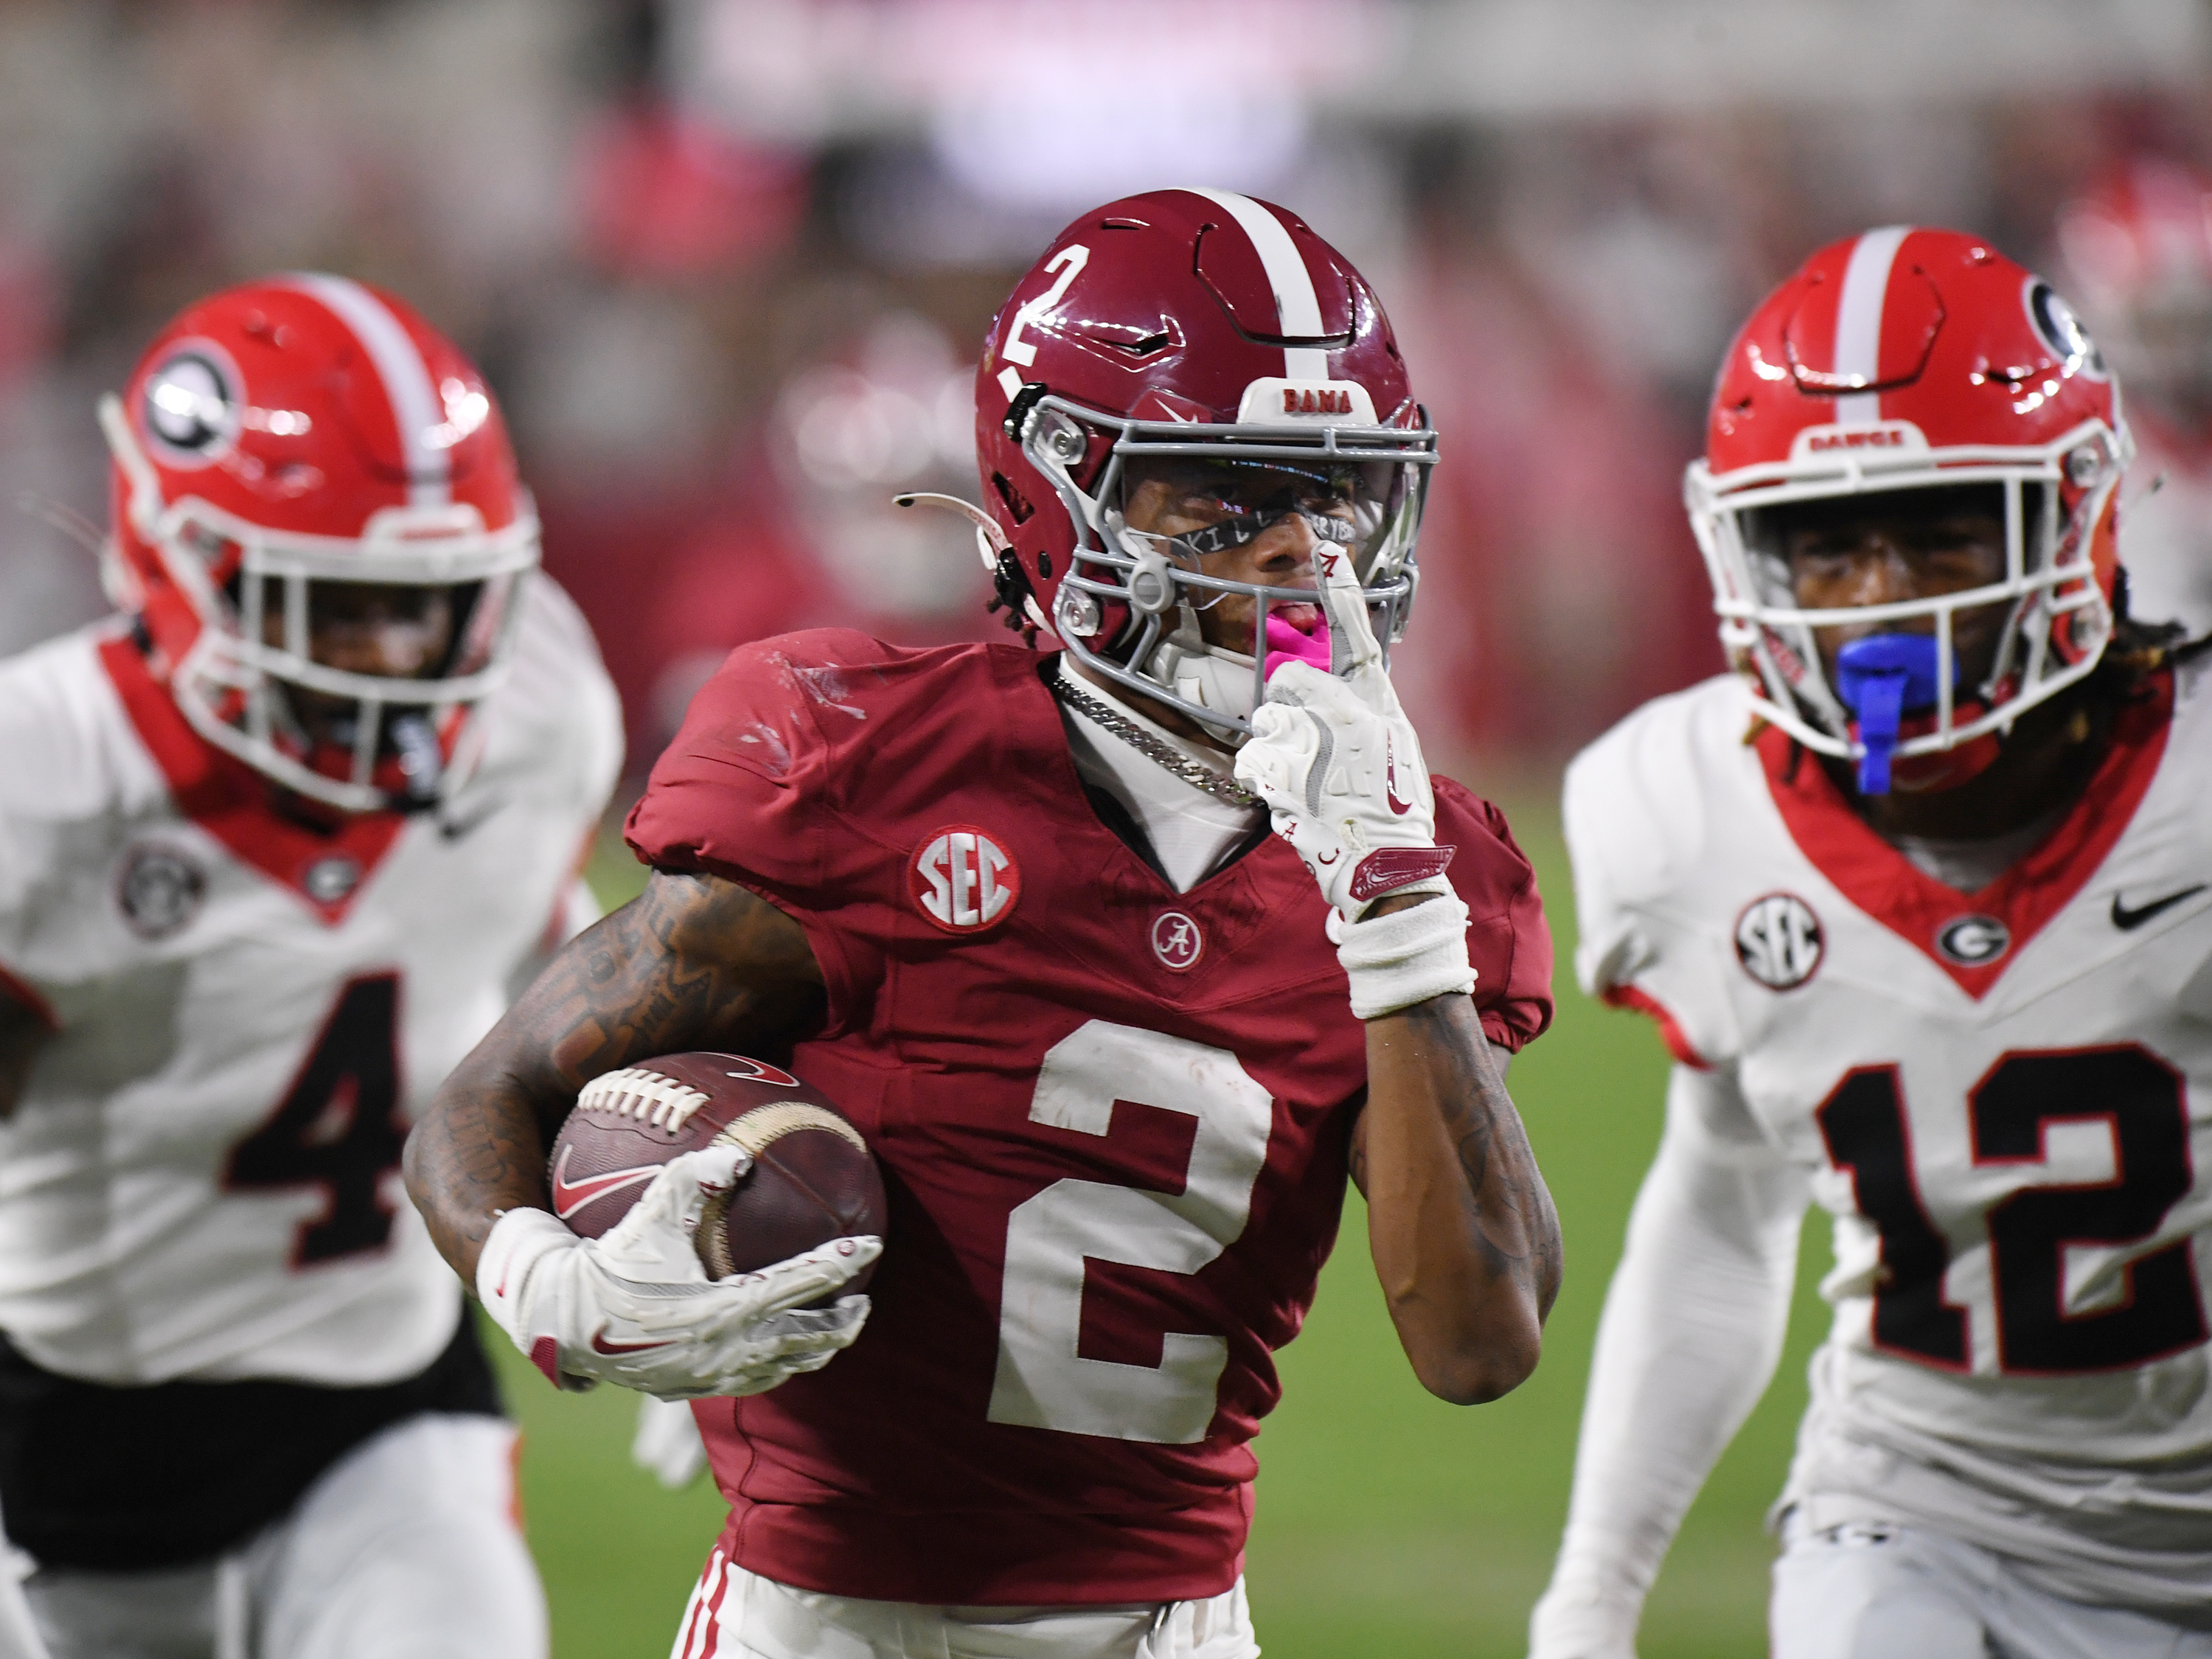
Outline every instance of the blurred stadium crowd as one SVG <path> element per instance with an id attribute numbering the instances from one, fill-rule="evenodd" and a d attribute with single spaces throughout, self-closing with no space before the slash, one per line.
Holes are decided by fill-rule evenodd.
<path id="1" fill-rule="evenodd" d="M 1424 551 L 1427 595 L 1403 660 L 1408 703 L 1443 759 L 1541 767 L 1642 699 L 1716 668 L 1705 583 L 1677 501 L 1712 371 L 1733 320 L 1814 246 L 1899 217 L 1972 228 L 2065 283 L 2053 211 L 2141 154 L 2212 163 L 2204 8 L 2192 0 L 1901 7 L 1890 73 L 1871 60 L 1820 64 L 1817 26 L 1765 73 L 1757 28 L 1792 7 L 1222 0 L 1214 5 L 890 0 L 18 0 L 0 9 L 0 654 L 72 625 L 102 608 L 86 537 L 104 517 L 105 459 L 92 411 L 161 320 L 198 294 L 270 269 L 326 267 L 398 290 L 474 355 L 502 396 L 544 519 L 547 564 L 589 612 L 628 707 L 634 771 L 650 763 L 697 683 L 735 642 L 834 621 L 922 642 L 985 634 L 986 583 L 956 520 L 897 514 L 895 489 L 974 489 L 966 384 L 990 304 L 1072 210 L 1121 189 L 1205 181 L 1281 200 L 1359 263 L 1385 295 L 1446 445 Z M 1513 68 L 1580 28 L 1559 90 L 1532 89 Z M 1914 41 L 1945 16 L 1991 49 L 1930 61 Z"/>

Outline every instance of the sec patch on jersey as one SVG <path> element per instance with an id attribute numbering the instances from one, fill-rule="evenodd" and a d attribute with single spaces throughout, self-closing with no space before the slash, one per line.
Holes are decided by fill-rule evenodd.
<path id="1" fill-rule="evenodd" d="M 702 1265 L 715 1279 L 762 1268 L 836 1238 L 884 1233 L 887 1206 L 880 1170 L 857 1129 L 823 1095 L 786 1070 L 743 1055 L 700 1052 L 665 1056 L 603 1075 L 586 1085 L 551 1148 L 547 1176 L 554 1213 L 580 1237 L 600 1237 L 628 1212 L 659 1168 L 680 1153 L 722 1146 L 738 1146 L 749 1159 L 730 1194 L 711 1200 L 701 1217 L 696 1244 Z M 864 1289 L 873 1265 L 842 1289 L 847 1294 Z"/>

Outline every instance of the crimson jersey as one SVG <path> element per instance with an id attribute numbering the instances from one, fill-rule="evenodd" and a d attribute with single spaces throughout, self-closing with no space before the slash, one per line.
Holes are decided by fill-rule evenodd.
<path id="1" fill-rule="evenodd" d="M 1272 837 L 1188 893 L 1177 894 L 1093 814 L 1034 653 L 1001 645 L 905 651 L 843 630 L 798 634 L 741 648 L 699 695 L 628 826 L 632 847 L 655 868 L 730 876 L 787 910 L 804 927 L 828 985 L 826 1023 L 793 1063 L 859 1124 L 884 1168 L 891 1212 L 868 1327 L 847 1354 L 763 1395 L 697 1406 L 714 1471 L 732 1511 L 724 1547 L 750 1571 L 812 1590 L 875 1599 L 978 1605 L 1102 1603 L 1202 1598 L 1227 1589 L 1240 1570 L 1256 1462 L 1248 1444 L 1279 1393 L 1272 1353 L 1297 1334 L 1337 1229 L 1366 1054 L 1313 880 L 1288 848 Z M 1516 1050 L 1549 1023 L 1552 951 L 1532 872 L 1496 809 L 1439 778 L 1437 839 L 1458 847 L 1450 873 L 1469 908 L 1477 1003 L 1491 1041 Z"/>

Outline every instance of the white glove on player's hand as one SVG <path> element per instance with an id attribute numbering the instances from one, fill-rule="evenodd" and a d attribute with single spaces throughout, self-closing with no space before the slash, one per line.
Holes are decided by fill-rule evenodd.
<path id="1" fill-rule="evenodd" d="M 870 1307 L 866 1296 L 846 1295 L 828 1309 L 800 1308 L 848 1281 L 880 1253 L 881 1241 L 871 1236 L 836 1240 L 760 1271 L 710 1281 L 695 1250 L 694 1237 L 707 1199 L 728 1190 L 750 1165 L 750 1156 L 733 1146 L 680 1154 L 659 1171 L 623 1218 L 599 1240 L 583 1240 L 546 1211 L 510 1210 L 495 1225 L 480 1257 L 476 1282 L 483 1305 L 522 1351 L 560 1388 L 581 1390 L 605 1380 L 670 1400 L 763 1392 L 798 1373 L 819 1369 L 856 1339 Z"/>
<path id="2" fill-rule="evenodd" d="M 1332 672 L 1293 659 L 1275 670 L 1235 766 L 1237 778 L 1270 807 L 1274 833 L 1291 844 L 1343 921 L 1352 921 L 1376 899 L 1393 892 L 1449 893 L 1443 875 L 1454 849 L 1434 845 L 1435 803 L 1418 738 L 1390 684 L 1351 557 L 1337 550 L 1323 548 L 1316 555 L 1321 573 L 1317 597 L 1330 629 Z"/>

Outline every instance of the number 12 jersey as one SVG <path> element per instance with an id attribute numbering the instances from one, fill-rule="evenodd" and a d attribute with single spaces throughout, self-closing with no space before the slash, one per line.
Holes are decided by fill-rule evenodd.
<path id="1" fill-rule="evenodd" d="M 1588 750 L 1569 771 L 1565 819 L 1580 902 L 1579 974 L 1589 990 L 1656 1017 L 1678 1060 L 1730 1082 L 1771 1147 L 1811 1175 L 1814 1198 L 1834 1217 L 1835 1265 L 1821 1285 L 1836 1319 L 1813 1370 L 1814 1398 L 1785 1498 L 1817 1527 L 1856 1519 L 1929 1524 L 2027 1563 L 2057 1595 L 2153 1609 L 2199 1606 L 2212 1576 L 2212 1395 L 2204 1285 L 2212 1261 L 2212 728 L 2202 670 L 2158 676 L 2118 714 L 2100 770 L 2051 834 L 1991 884 L 1969 895 L 1923 873 L 1859 820 L 1819 763 L 1770 727 L 1747 741 L 1751 714 L 1740 683 L 1723 678 L 1647 706 Z"/>

